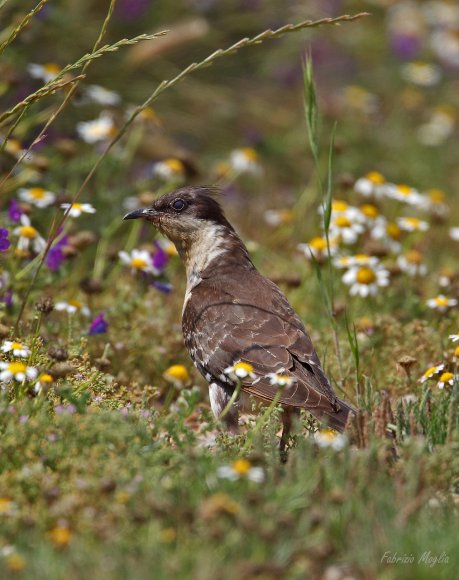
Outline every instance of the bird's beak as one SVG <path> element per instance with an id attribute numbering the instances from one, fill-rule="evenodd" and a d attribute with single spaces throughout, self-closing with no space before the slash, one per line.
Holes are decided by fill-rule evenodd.
<path id="1" fill-rule="evenodd" d="M 143 209 L 138 209 L 131 212 L 125 215 L 123 219 L 124 220 L 143 218 L 145 218 L 151 215 L 153 211 L 149 208 L 141 208 Z"/>

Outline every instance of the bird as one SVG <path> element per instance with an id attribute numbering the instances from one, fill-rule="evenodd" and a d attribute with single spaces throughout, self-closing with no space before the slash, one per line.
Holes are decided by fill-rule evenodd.
<path id="1" fill-rule="evenodd" d="M 303 408 L 328 427 L 340 432 L 344 431 L 349 415 L 356 413 L 356 408 L 338 398 L 322 368 L 321 363 L 303 323 L 277 285 L 260 273 L 253 263 L 246 246 L 226 217 L 218 200 L 219 189 L 211 186 L 196 186 L 177 189 L 158 198 L 148 207 L 135 210 L 124 216 L 125 220 L 142 219 L 152 224 L 162 234 L 174 243 L 185 268 L 187 281 L 182 312 L 182 328 L 185 345 L 196 367 L 208 383 L 211 409 L 216 418 L 222 417 L 223 426 L 231 433 L 239 433 L 239 411 L 252 397 L 268 405 L 276 401 L 282 406 L 282 432 L 280 440 L 281 453 L 287 448 L 293 417 Z M 238 397 L 234 397 L 236 388 Z"/>

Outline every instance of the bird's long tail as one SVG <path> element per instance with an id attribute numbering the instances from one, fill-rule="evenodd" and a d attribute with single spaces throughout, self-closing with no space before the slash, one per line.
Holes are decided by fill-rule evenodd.
<path id="1" fill-rule="evenodd" d="M 327 426 L 340 432 L 344 431 L 350 413 L 357 414 L 357 410 L 351 405 L 339 399 L 337 399 L 340 409 L 336 413 L 332 410 L 325 412 L 321 418 L 322 421 L 327 424 Z"/>

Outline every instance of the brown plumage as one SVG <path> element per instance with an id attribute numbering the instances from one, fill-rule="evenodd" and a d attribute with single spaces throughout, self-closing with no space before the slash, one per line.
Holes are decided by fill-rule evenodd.
<path id="1" fill-rule="evenodd" d="M 149 208 L 129 213 L 124 219 L 143 218 L 152 222 L 157 228 L 174 242 L 186 268 L 187 286 L 182 321 L 185 344 L 196 366 L 209 384 L 212 409 L 217 416 L 221 413 L 235 388 L 235 382 L 231 380 L 225 370 L 239 361 L 251 363 L 257 379 L 243 379 L 242 391 L 268 403 L 274 399 L 280 387 L 270 384 L 268 373 L 280 372 L 293 378 L 294 383 L 282 389 L 279 400 L 286 411 L 284 421 L 284 436 L 289 427 L 291 411 L 303 408 L 328 425 L 340 431 L 344 429 L 349 413 L 356 409 L 337 398 L 321 367 L 319 359 L 302 322 L 278 287 L 256 270 L 243 243 L 225 217 L 210 188 L 201 187 L 182 189 L 162 196 Z M 229 429 L 237 430 L 237 405 L 224 418 Z"/>

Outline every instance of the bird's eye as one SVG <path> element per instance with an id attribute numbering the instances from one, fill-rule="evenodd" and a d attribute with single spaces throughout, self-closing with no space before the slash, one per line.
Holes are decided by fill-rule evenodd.
<path id="1" fill-rule="evenodd" d="M 184 200 L 180 199 L 176 199 L 171 205 L 174 210 L 179 212 L 183 210 L 186 206 L 186 204 Z"/>

